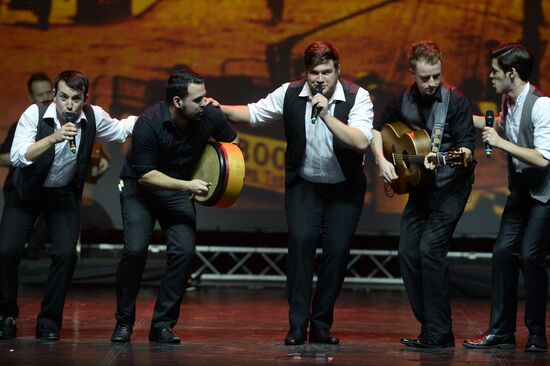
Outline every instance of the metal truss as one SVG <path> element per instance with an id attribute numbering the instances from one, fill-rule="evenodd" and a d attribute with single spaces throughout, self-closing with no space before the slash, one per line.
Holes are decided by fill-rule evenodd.
<path id="1" fill-rule="evenodd" d="M 200 266 L 193 272 L 193 278 L 202 280 L 219 281 L 284 282 L 286 278 L 285 271 L 287 248 L 243 247 L 197 246 L 197 255 L 201 262 Z M 397 260 L 397 250 L 351 250 L 350 259 L 348 263 L 346 276 L 344 282 L 348 284 L 377 285 L 402 285 L 402 278 L 400 277 Z M 449 257 L 473 260 L 492 257 L 490 253 L 449 252 Z M 321 254 L 321 250 L 317 250 L 317 254 Z"/>
<path id="2" fill-rule="evenodd" d="M 208 246 L 200 245 L 195 248 L 198 262 L 193 268 L 192 279 L 198 282 L 220 282 L 224 281 L 258 283 L 262 282 L 281 283 L 286 282 L 286 264 L 287 248 L 277 247 L 244 247 L 222 246 Z M 399 286 L 403 283 L 399 273 L 396 250 L 351 250 L 350 258 L 348 263 L 345 284 Z M 463 259 L 470 260 L 487 259 L 491 257 L 491 253 L 467 252 L 448 252 L 449 259 Z M 122 245 L 104 244 L 97 244 L 96 248 L 103 250 L 109 250 L 120 249 Z M 164 252 L 165 245 L 149 245 L 149 251 L 154 253 Z M 322 253 L 319 248 L 317 254 Z"/>

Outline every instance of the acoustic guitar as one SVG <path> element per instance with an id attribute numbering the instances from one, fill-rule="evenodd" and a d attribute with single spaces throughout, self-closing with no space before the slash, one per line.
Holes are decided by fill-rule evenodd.
<path id="1" fill-rule="evenodd" d="M 384 157 L 394 165 L 398 179 L 390 184 L 393 191 L 397 194 L 403 194 L 408 193 L 411 187 L 420 185 L 422 175 L 424 158 L 429 153 L 431 140 L 429 134 L 424 130 L 413 131 L 403 122 L 388 123 L 384 125 L 381 131 Z M 453 150 L 442 153 L 437 153 L 435 156 L 429 157 L 429 161 L 433 163 L 437 166 L 447 165 L 454 168 L 459 167 L 468 167 L 469 161 L 464 152 L 457 150 Z"/>

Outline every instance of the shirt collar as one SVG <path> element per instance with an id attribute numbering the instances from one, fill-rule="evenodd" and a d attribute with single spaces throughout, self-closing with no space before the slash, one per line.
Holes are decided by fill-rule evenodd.
<path id="1" fill-rule="evenodd" d="M 170 111 L 169 106 L 166 102 L 162 101 L 161 104 L 161 109 L 162 117 L 164 122 L 168 122 L 173 123 Z"/>
<path id="2" fill-rule="evenodd" d="M 339 80 L 336 85 L 335 89 L 330 99 L 329 100 L 329 104 L 335 101 L 346 101 L 344 92 L 343 87 L 340 82 Z M 313 96 L 310 88 L 308 83 L 306 81 L 299 95 L 299 97 L 308 97 Z"/>
<path id="3" fill-rule="evenodd" d="M 530 89 L 530 84 L 528 81 L 524 86 L 524 88 L 516 100 L 516 106 L 521 105 L 523 105 L 524 102 Z"/>
<path id="4" fill-rule="evenodd" d="M 55 102 L 51 102 L 53 103 L 50 103 L 45 112 L 43 118 L 48 118 L 53 119 L 56 123 L 60 123 L 60 122 L 57 116 L 57 112 Z M 83 111 L 83 109 L 77 119 L 76 124 L 81 123 L 81 121 L 86 121 L 86 117 Z"/>
<path id="5" fill-rule="evenodd" d="M 426 102 L 431 100 L 434 99 L 441 103 L 442 100 L 442 94 L 441 89 L 443 84 L 440 84 L 435 93 L 429 98 L 423 99 L 420 93 L 416 84 L 417 83 L 415 83 L 412 88 L 412 92 L 415 99 L 418 100 L 425 100 Z"/>

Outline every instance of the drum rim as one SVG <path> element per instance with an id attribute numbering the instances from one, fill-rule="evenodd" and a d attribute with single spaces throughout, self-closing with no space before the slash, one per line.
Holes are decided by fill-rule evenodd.
<path id="1" fill-rule="evenodd" d="M 225 186 L 227 183 L 227 168 L 225 158 L 224 159 L 225 154 L 220 143 L 213 141 L 207 141 L 207 145 L 211 145 L 215 149 L 219 164 L 219 182 L 224 184 L 217 184 L 215 189 L 208 199 L 199 201 L 197 201 L 201 204 L 205 206 L 213 206 L 217 204 L 223 195 L 223 193 L 225 190 Z"/>

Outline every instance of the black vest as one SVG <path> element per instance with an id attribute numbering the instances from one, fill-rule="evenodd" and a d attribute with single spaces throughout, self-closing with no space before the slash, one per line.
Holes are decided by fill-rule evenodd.
<path id="1" fill-rule="evenodd" d="M 550 167 L 543 169 L 533 167 L 521 162 L 519 165 L 522 172 L 518 175 L 515 170 L 511 155 L 508 154 L 509 188 L 512 189 L 514 185 L 519 183 L 515 179 L 521 179 L 521 183 L 526 184 L 532 197 L 536 200 L 545 203 L 550 202 Z M 534 149 L 534 126 L 531 118 L 533 106 L 539 97 L 545 96 L 545 93 L 531 85 L 523 105 L 518 135 L 517 145 L 524 147 Z M 507 112 L 507 103 L 506 96 L 503 96 L 502 110 L 503 112 L 503 121 L 505 120 Z"/>
<path id="2" fill-rule="evenodd" d="M 285 183 L 287 187 L 291 186 L 295 181 L 302 166 L 306 147 L 305 114 L 307 97 L 298 97 L 305 83 L 304 79 L 291 82 L 285 94 L 283 110 L 283 115 L 285 134 L 287 143 L 285 155 Z M 365 177 L 362 170 L 363 153 L 356 152 L 348 148 L 334 136 L 333 141 L 333 148 L 338 161 L 347 182 L 351 182 L 362 185 L 366 184 Z M 344 80 L 339 80 L 344 89 L 345 101 L 337 101 L 334 110 L 334 116 L 342 122 L 347 124 L 349 114 L 355 102 L 359 86 Z"/>
<path id="3" fill-rule="evenodd" d="M 29 166 L 13 168 L 13 177 L 12 181 L 19 198 L 23 202 L 28 202 L 34 200 L 36 196 L 42 194 L 41 189 L 46 179 L 55 157 L 55 146 L 52 146 Z M 87 120 L 80 121 L 81 127 L 81 138 L 77 153 L 76 174 L 72 181 L 81 196 L 91 156 L 96 133 L 96 121 L 94 112 L 92 107 L 86 104 L 82 107 Z M 38 103 L 39 113 L 39 119 L 37 127 L 37 133 L 35 141 L 38 141 L 54 133 L 54 120 L 51 118 L 43 118 L 48 105 Z"/>
<path id="4" fill-rule="evenodd" d="M 401 113 L 406 124 L 413 130 L 417 130 L 428 129 L 431 136 L 434 125 L 433 116 L 435 105 L 443 101 L 434 100 L 431 112 L 431 116 L 428 121 L 423 121 L 418 104 L 415 100 L 415 95 L 411 92 L 411 88 L 417 88 L 413 85 L 408 88 L 403 96 L 401 108 Z M 427 180 L 434 180 L 435 185 L 440 188 L 449 183 L 459 176 L 470 172 L 470 170 L 462 169 L 454 169 L 447 166 L 440 166 L 435 175 L 429 171 L 425 170 L 423 174 L 423 183 L 427 183 Z M 454 144 L 447 120 L 447 116 L 444 116 L 445 120 L 443 132 L 441 139 L 440 152 L 446 152 L 452 149 Z M 441 89 L 446 88 L 451 94 L 454 88 L 450 85 L 442 84 Z"/>

